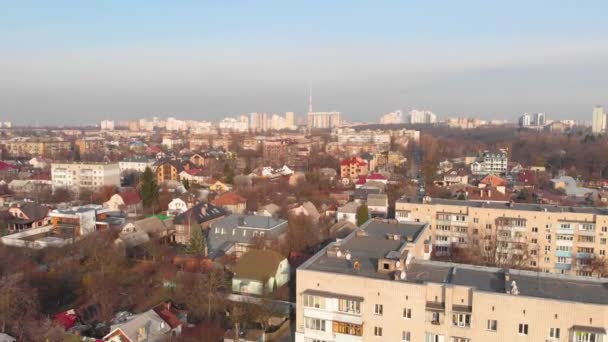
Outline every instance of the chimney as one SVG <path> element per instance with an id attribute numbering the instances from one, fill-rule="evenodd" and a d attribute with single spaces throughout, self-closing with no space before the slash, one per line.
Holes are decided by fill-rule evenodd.
<path id="1" fill-rule="evenodd" d="M 413 239 L 413 235 L 407 235 L 407 242 L 413 242 L 414 238 Z"/>

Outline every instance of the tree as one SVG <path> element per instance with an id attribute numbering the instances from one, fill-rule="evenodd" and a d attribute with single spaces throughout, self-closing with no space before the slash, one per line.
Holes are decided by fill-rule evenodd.
<path id="1" fill-rule="evenodd" d="M 233 168 L 232 168 L 228 162 L 225 162 L 224 165 L 223 170 L 224 182 L 231 184 L 233 182 L 234 172 Z"/>
<path id="2" fill-rule="evenodd" d="M 369 220 L 369 213 L 368 206 L 365 204 L 362 205 L 358 207 L 356 215 L 357 225 L 360 226 L 362 225 Z"/>
<path id="3" fill-rule="evenodd" d="M 60 203 L 73 201 L 74 197 L 73 193 L 67 188 L 61 187 L 63 188 L 56 188 L 54 192 L 52 197 L 52 201 L 55 203 Z"/>
<path id="4" fill-rule="evenodd" d="M 28 336 L 28 329 L 26 326 L 29 322 L 35 319 L 38 314 L 39 305 L 38 296 L 36 290 L 28 285 L 19 275 L 14 275 L 6 277 L 0 281 L 0 332 L 9 334 L 15 337 L 18 341 L 27 340 L 32 336 Z"/>
<path id="5" fill-rule="evenodd" d="M 159 193 L 159 188 L 155 178 L 155 175 L 149 167 L 147 167 L 141 177 L 139 188 L 140 195 L 142 199 L 143 205 L 145 208 L 149 208 L 153 206 L 158 203 Z"/>
<path id="6" fill-rule="evenodd" d="M 197 225 L 195 225 L 194 229 L 191 230 L 191 237 L 188 245 L 186 250 L 188 254 L 191 254 L 196 256 L 201 257 L 205 256 L 206 252 L 206 240 L 202 232 L 202 229 Z"/>

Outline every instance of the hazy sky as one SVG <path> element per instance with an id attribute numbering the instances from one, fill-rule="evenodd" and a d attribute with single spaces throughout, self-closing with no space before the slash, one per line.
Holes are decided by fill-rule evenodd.
<path id="1" fill-rule="evenodd" d="M 308 89 L 312 84 L 315 110 L 339 110 L 350 120 L 377 121 L 380 114 L 397 109 L 430 109 L 442 117 L 461 115 L 512 120 L 522 112 L 547 111 L 550 118 L 590 119 L 593 105 L 608 104 L 608 1 L 450 1 L 247 1 L 225 0 L 213 1 L 101 1 L 18 1 L 0 0 L 0 121 L 11 120 L 20 124 L 72 124 L 93 123 L 105 118 L 120 120 L 154 116 L 209 120 L 254 111 L 280 112 L 293 111 L 302 116 L 307 109 Z"/>

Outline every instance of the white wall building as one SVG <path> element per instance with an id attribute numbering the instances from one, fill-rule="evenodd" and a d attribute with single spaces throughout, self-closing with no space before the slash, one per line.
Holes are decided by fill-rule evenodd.
<path id="1" fill-rule="evenodd" d="M 114 130 L 115 124 L 113 120 L 102 120 L 100 124 L 100 129 L 103 130 Z"/>
<path id="2" fill-rule="evenodd" d="M 408 113 L 407 122 L 407 123 L 412 124 L 433 124 L 437 122 L 437 117 L 434 113 L 430 111 L 413 110 Z"/>
<path id="3" fill-rule="evenodd" d="M 329 129 L 339 127 L 341 123 L 341 116 L 340 112 L 335 111 L 333 112 L 309 112 L 307 119 L 308 119 L 307 123 L 308 129 L 318 128 L 321 129 Z"/>
<path id="4" fill-rule="evenodd" d="M 249 120 L 245 117 L 243 117 L 247 120 L 238 120 L 234 118 L 230 117 L 228 117 L 221 120 L 218 125 L 219 128 L 224 131 L 240 132 L 244 132 L 248 131 L 249 127 Z"/>
<path id="5" fill-rule="evenodd" d="M 603 106 L 599 106 L 594 107 L 592 115 L 592 133 L 596 135 L 603 134 L 606 130 L 606 114 L 604 111 Z"/>
<path id="6" fill-rule="evenodd" d="M 53 192 L 60 188 L 67 188 L 73 191 L 77 192 L 82 188 L 93 189 L 97 189 L 104 186 L 120 186 L 120 176 L 119 165 L 115 163 L 65 163 L 52 163 L 51 168 L 52 188 Z"/>
<path id="7" fill-rule="evenodd" d="M 404 119 L 402 110 L 398 110 L 383 115 L 380 119 L 380 123 L 383 124 L 398 124 L 403 123 Z"/>

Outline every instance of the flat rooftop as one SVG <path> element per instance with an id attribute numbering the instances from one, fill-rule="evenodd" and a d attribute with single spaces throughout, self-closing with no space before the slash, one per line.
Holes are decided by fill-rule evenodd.
<path id="1" fill-rule="evenodd" d="M 504 293 L 510 288 L 512 280 L 516 281 L 520 296 L 525 296 L 557 300 L 608 305 L 608 279 L 561 275 L 548 273 L 488 267 L 413 259 L 406 269 L 406 278 L 402 280 L 394 280 L 394 274 L 377 271 L 378 258 L 383 258 L 390 252 L 398 250 L 405 241 L 387 239 L 387 234 L 412 235 L 416 239 L 426 225 L 414 223 L 400 224 L 371 220 L 338 243 L 332 243 L 316 254 L 301 266 L 298 270 L 307 270 L 410 283 L 422 284 L 426 283 L 449 284 L 474 288 L 478 291 Z M 350 252 L 351 256 L 350 260 L 328 255 L 327 250 L 338 245 L 341 250 Z M 353 264 L 355 260 L 359 261 L 359 269 L 355 271 Z M 366 237 L 356 233 L 362 230 L 366 232 Z M 510 278 L 507 282 L 507 274 Z"/>
<path id="2" fill-rule="evenodd" d="M 577 207 L 552 205 L 536 204 L 514 203 L 498 202 L 486 201 L 460 200 L 450 199 L 432 198 L 430 202 L 425 203 L 425 205 L 448 205 L 466 207 L 482 208 L 508 210 L 532 211 L 537 212 L 564 213 L 580 213 L 587 214 L 608 215 L 608 209 L 595 207 Z M 398 200 L 397 203 L 406 203 L 423 204 L 422 198 L 417 196 L 406 196 Z"/>

